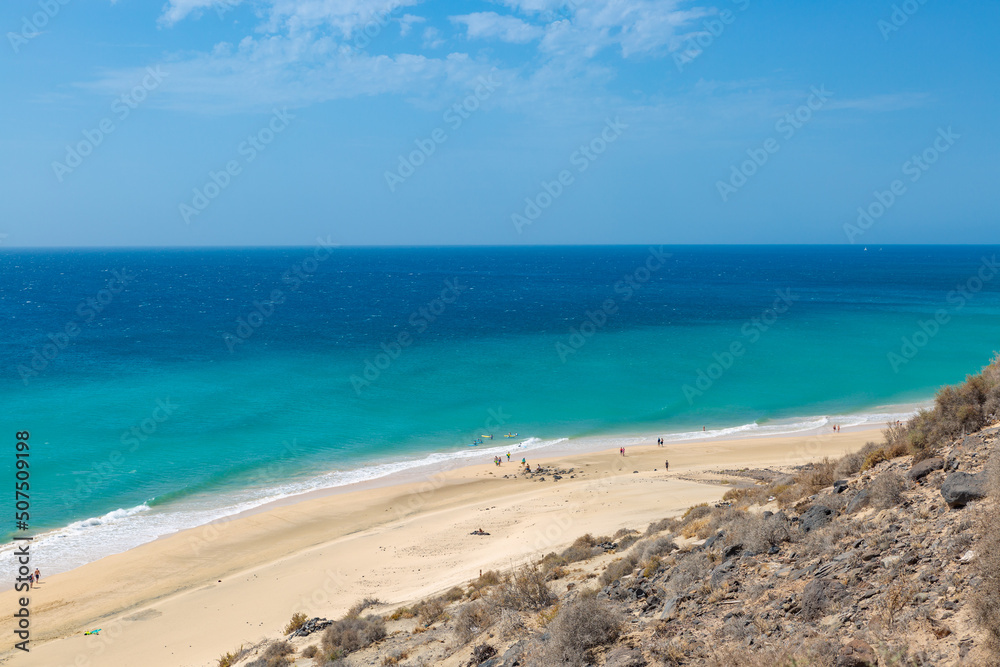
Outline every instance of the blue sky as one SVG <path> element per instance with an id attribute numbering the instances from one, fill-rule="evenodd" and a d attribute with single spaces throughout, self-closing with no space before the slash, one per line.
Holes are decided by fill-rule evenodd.
<path id="1" fill-rule="evenodd" d="M 1 6 L 4 119 L 0 142 L 0 246 L 311 245 L 318 235 L 346 245 L 677 243 L 997 243 L 998 78 L 1000 2 L 846 0 L 835 3 L 746 0 L 707 2 L 624 0 L 365 1 L 359 0 L 116 0 L 10 0 Z"/>

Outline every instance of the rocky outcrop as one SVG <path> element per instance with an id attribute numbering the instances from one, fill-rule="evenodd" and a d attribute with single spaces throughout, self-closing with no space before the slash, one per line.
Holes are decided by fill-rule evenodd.
<path id="1" fill-rule="evenodd" d="M 799 523 L 803 532 L 808 533 L 829 523 L 833 517 L 833 511 L 828 507 L 821 505 L 814 505 L 801 515 Z"/>
<path id="2" fill-rule="evenodd" d="M 954 509 L 963 507 L 970 502 L 984 498 L 987 494 L 986 483 L 984 474 L 970 474 L 962 472 L 954 472 L 947 476 L 940 488 L 941 494 L 948 506 Z"/>
<path id="3" fill-rule="evenodd" d="M 941 470 L 944 466 L 944 459 L 935 457 L 923 460 L 914 465 L 907 474 L 907 478 L 912 481 L 920 481 L 932 472 L 937 470 Z"/>

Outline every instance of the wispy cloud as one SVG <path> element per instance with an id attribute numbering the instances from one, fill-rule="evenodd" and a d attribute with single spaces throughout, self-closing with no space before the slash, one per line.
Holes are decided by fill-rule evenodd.
<path id="1" fill-rule="evenodd" d="M 502 16 L 494 12 L 481 12 L 449 17 L 453 23 L 465 26 L 468 39 L 489 38 L 494 38 L 513 43 L 527 43 L 540 38 L 546 33 L 542 27 L 530 24 L 518 18 L 511 16 Z"/>
<path id="2" fill-rule="evenodd" d="M 475 78 L 493 70 L 502 73 L 505 94 L 495 102 L 527 113 L 613 103 L 616 98 L 609 91 L 629 60 L 663 58 L 683 46 L 685 38 L 701 29 L 700 19 L 718 13 L 715 8 L 696 5 L 694 0 L 496 0 L 492 10 L 450 16 L 430 15 L 431 5 L 417 0 L 255 0 L 246 6 L 258 20 L 237 43 L 221 42 L 199 52 L 178 53 L 160 61 L 171 70 L 171 86 L 158 94 L 158 106 L 213 113 L 266 110 L 275 105 L 299 106 L 359 96 L 400 95 L 419 104 L 452 97 L 467 90 Z M 233 8 L 242 0 L 168 0 L 158 21 L 171 30 L 185 30 L 184 20 L 195 20 L 208 9 Z M 924 96 L 913 94 L 887 94 L 831 102 L 830 108 L 875 112 L 896 110 L 924 103 Z M 149 63 L 128 70 L 107 70 L 84 86 L 104 92 L 118 91 Z M 489 40 L 522 45 L 515 50 L 469 49 L 472 42 Z M 722 86 L 742 86 L 746 83 L 704 82 L 701 94 L 720 94 Z M 640 99 L 618 100 L 626 104 L 655 105 L 644 92 Z M 399 40 L 413 32 L 420 25 L 419 39 Z M 729 101 L 741 97 L 732 90 L 725 96 Z M 747 97 L 760 104 L 759 94 Z"/>
<path id="3" fill-rule="evenodd" d="M 199 16 L 206 10 L 223 8 L 230 9 L 241 3 L 241 0 L 169 0 L 159 20 L 160 25 L 172 26 L 190 16 Z"/>

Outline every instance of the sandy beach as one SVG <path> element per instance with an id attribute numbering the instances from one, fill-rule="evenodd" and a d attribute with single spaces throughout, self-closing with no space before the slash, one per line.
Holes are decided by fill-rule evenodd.
<path id="1" fill-rule="evenodd" d="M 487 569 L 501 569 L 564 547 L 584 533 L 609 534 L 622 527 L 644 529 L 652 521 L 679 513 L 695 504 L 720 500 L 731 481 L 713 470 L 792 466 L 855 450 L 879 436 L 874 429 L 843 433 L 684 443 L 658 447 L 652 437 L 648 445 L 629 447 L 624 458 L 616 450 L 570 455 L 530 463 L 574 470 L 559 481 L 526 479 L 513 461 L 498 467 L 485 463 L 438 474 L 419 482 L 309 498 L 179 533 L 43 580 L 31 593 L 31 654 L 5 648 L 2 660 L 10 665 L 184 667 L 214 665 L 220 653 L 279 634 L 293 612 L 336 619 L 358 599 L 371 595 L 391 604 L 402 604 L 468 581 Z M 1 595 L 3 608 L 14 609 L 19 595 L 10 590 Z M 1 632 L 11 638 L 14 627 L 8 614 Z M 84 629 L 102 628 L 99 636 L 83 636 Z M 469 535 L 479 527 L 490 536 Z"/>

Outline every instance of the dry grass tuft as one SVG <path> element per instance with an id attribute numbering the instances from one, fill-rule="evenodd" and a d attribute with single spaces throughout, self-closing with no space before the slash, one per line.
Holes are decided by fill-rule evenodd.
<path id="1" fill-rule="evenodd" d="M 461 606 L 455 615 L 454 622 L 454 631 L 456 638 L 460 645 L 464 645 L 468 643 L 489 627 L 493 625 L 497 618 L 497 609 L 491 604 L 484 600 L 480 599 Z"/>
<path id="2" fill-rule="evenodd" d="M 366 597 L 357 602 L 347 611 L 346 616 L 348 618 L 353 618 L 359 616 L 368 608 L 385 604 L 377 598 Z"/>
<path id="3" fill-rule="evenodd" d="M 899 505 L 903 498 L 903 491 L 905 487 L 905 481 L 901 475 L 891 470 L 880 474 L 873 480 L 870 490 L 871 505 L 877 509 L 887 509 Z"/>
<path id="4" fill-rule="evenodd" d="M 600 581 L 603 585 L 607 585 L 623 577 L 631 574 L 638 564 L 638 556 L 634 551 L 630 551 L 621 558 L 609 563 L 600 577 Z"/>
<path id="5" fill-rule="evenodd" d="M 375 616 L 362 617 L 348 617 L 335 622 L 324 633 L 321 640 L 321 649 L 327 659 L 334 660 L 341 658 L 352 652 L 363 649 L 380 640 L 386 636 L 385 622 L 382 618 Z"/>
<path id="6" fill-rule="evenodd" d="M 287 667 L 293 664 L 293 660 L 287 657 L 295 652 L 294 648 L 288 641 L 278 641 L 270 644 L 260 657 L 246 664 L 245 667 Z"/>
<path id="7" fill-rule="evenodd" d="M 564 607 L 557 616 L 547 627 L 551 637 L 547 651 L 548 664 L 557 664 L 581 666 L 589 662 L 588 655 L 591 649 L 611 644 L 619 637 L 623 621 L 619 612 L 607 602 L 589 598 L 575 600 Z"/>
<path id="8" fill-rule="evenodd" d="M 308 618 L 305 613 L 298 612 L 293 614 L 290 620 L 284 629 L 284 634 L 288 635 L 297 630 L 304 625 Z"/>
<path id="9" fill-rule="evenodd" d="M 231 667 L 248 654 L 249 650 L 245 648 L 241 645 L 235 652 L 228 652 L 220 657 L 217 663 L 217 667 Z"/>
<path id="10" fill-rule="evenodd" d="M 544 572 L 535 565 L 526 564 L 512 570 L 504 576 L 502 581 L 494 587 L 489 596 L 489 602 L 493 604 L 500 609 L 508 609 L 516 611 L 533 611 L 549 606 L 554 600 L 554 596 L 548 586 Z"/>

